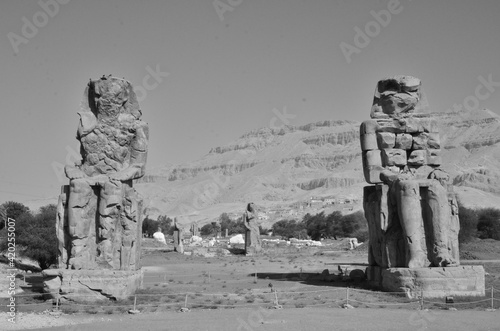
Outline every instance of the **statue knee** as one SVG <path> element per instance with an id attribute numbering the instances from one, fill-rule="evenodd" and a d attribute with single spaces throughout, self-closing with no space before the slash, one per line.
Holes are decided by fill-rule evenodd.
<path id="1" fill-rule="evenodd" d="M 417 181 L 407 180 L 402 180 L 404 181 L 399 181 L 397 185 L 398 185 L 399 191 L 406 195 L 419 195 L 419 184 Z"/>
<path id="2" fill-rule="evenodd" d="M 81 194 L 86 194 L 92 191 L 92 189 L 88 182 L 87 183 L 86 179 L 80 178 L 82 179 L 72 179 L 70 182 L 70 193 L 76 194 L 80 193 Z"/>

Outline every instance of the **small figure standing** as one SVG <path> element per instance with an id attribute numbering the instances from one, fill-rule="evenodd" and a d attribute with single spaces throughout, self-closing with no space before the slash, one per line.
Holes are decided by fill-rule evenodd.
<path id="1" fill-rule="evenodd" d="M 183 231 L 183 227 L 178 224 L 176 220 L 174 220 L 174 231 L 173 235 L 174 239 L 174 250 L 175 252 L 184 253 L 183 242 L 183 238 L 184 236 Z"/>
<path id="2" fill-rule="evenodd" d="M 245 239 L 245 254 L 250 255 L 261 252 L 262 246 L 261 248 L 260 232 L 256 208 L 254 203 L 248 203 L 245 213 L 243 214 L 243 218 L 244 224 L 246 228 Z"/>

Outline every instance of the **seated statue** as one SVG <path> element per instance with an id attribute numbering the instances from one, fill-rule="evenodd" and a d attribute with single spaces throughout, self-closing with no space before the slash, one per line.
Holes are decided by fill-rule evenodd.
<path id="1" fill-rule="evenodd" d="M 133 180 L 144 176 L 147 155 L 148 137 L 148 125 L 140 119 L 142 114 L 132 86 L 128 81 L 119 78 L 103 76 L 100 80 L 90 81 L 86 87 L 79 112 L 80 120 L 77 132 L 77 138 L 80 142 L 81 164 L 65 167 L 65 172 L 70 181 L 69 187 L 60 202 L 59 223 L 65 226 L 59 226 L 58 234 L 61 250 L 67 250 L 66 254 L 59 254 L 64 257 L 60 263 L 71 269 L 99 269 L 134 270 L 138 268 L 140 237 L 141 200 L 132 186 Z"/>
<path id="2" fill-rule="evenodd" d="M 427 112 L 420 80 L 410 76 L 397 76 L 378 81 L 371 113 L 372 119 L 361 123 L 360 134 L 364 174 L 367 182 L 376 185 L 364 187 L 364 207 L 370 234 L 369 264 L 384 267 L 406 267 L 410 268 L 454 266 L 459 264 L 458 249 L 458 208 L 452 185 L 448 185 L 449 175 L 440 168 L 441 160 L 439 135 L 436 124 Z"/>

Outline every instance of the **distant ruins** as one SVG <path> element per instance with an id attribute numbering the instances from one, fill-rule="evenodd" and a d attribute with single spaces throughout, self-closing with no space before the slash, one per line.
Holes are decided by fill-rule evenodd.
<path id="1" fill-rule="evenodd" d="M 364 208 L 369 227 L 369 266 L 367 276 L 370 283 L 385 290 L 404 291 L 410 295 L 418 295 L 420 291 L 427 291 L 427 296 L 460 295 L 484 295 L 484 269 L 480 267 L 459 267 L 458 235 L 459 229 L 458 206 L 448 174 L 440 168 L 441 160 L 440 139 L 436 124 L 429 114 L 419 79 L 411 76 L 397 76 L 378 81 L 371 111 L 371 119 L 362 123 L 360 129 L 360 137 L 364 175 L 367 182 L 373 184 L 364 188 Z"/>
<path id="2" fill-rule="evenodd" d="M 133 187 L 133 181 L 144 176 L 148 147 L 148 125 L 141 120 L 141 111 L 132 86 L 128 81 L 118 78 L 104 77 L 88 83 L 84 93 L 79 112 L 80 119 L 77 132 L 77 138 L 80 143 L 81 163 L 73 166 L 66 166 L 65 172 L 70 181 L 69 185 L 63 186 L 58 205 L 57 224 L 57 235 L 59 243 L 59 269 L 44 271 L 45 286 L 52 292 L 58 293 L 64 298 L 79 301 L 79 296 L 93 294 L 88 300 L 99 298 L 124 298 L 133 293 L 142 282 L 142 272 L 140 268 L 140 247 L 142 220 L 142 200 Z"/>

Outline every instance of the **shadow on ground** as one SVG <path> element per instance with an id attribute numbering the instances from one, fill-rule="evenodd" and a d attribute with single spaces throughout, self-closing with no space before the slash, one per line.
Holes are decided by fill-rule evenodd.
<path id="1" fill-rule="evenodd" d="M 364 275 L 364 271 L 360 269 L 353 269 L 350 274 L 360 275 L 352 277 L 340 272 L 331 274 L 324 271 L 323 273 L 276 273 L 272 272 L 268 273 L 257 273 L 257 278 L 273 281 L 296 282 L 307 285 L 338 287 L 355 287 L 364 288 L 367 286 Z M 255 273 L 253 273 L 248 275 L 255 278 Z M 362 275 L 357 270 L 362 271 Z"/>

